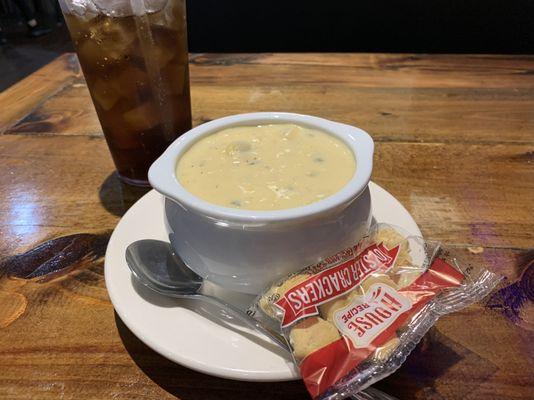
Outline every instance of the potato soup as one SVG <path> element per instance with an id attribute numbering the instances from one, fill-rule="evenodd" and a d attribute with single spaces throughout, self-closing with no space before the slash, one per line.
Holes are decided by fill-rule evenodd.
<path id="1" fill-rule="evenodd" d="M 176 175 L 181 185 L 191 193 L 208 202 L 227 207 L 250 210 L 278 210 L 303 206 L 318 201 L 336 193 L 348 183 L 355 173 L 356 163 L 353 153 L 342 141 L 325 132 L 293 124 L 271 124 L 267 125 L 234 127 L 222 130 L 207 136 L 194 143 L 179 159 L 176 169 Z"/>

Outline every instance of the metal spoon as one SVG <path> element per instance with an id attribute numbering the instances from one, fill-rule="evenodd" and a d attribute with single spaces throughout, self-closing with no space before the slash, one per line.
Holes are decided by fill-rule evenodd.
<path id="1" fill-rule="evenodd" d="M 271 339 L 282 348 L 289 351 L 288 345 L 283 338 L 268 330 L 244 312 L 233 306 L 215 297 L 199 293 L 204 279 L 192 271 L 173 251 L 168 243 L 162 241 L 146 239 L 134 242 L 126 248 L 126 261 L 133 275 L 140 283 L 154 291 L 166 296 L 178 298 L 196 299 L 206 301 L 220 307 L 223 311 L 222 315 L 229 321 L 239 320 L 257 332 L 263 334 Z M 373 388 L 369 388 L 351 397 L 357 400 L 397 400 L 396 398 Z"/>
<path id="2" fill-rule="evenodd" d="M 284 339 L 263 327 L 260 323 L 239 309 L 215 297 L 200 293 L 204 279 L 192 271 L 172 249 L 168 243 L 162 241 L 146 239 L 134 242 L 126 248 L 126 261 L 133 275 L 140 283 L 154 291 L 166 296 L 178 298 L 196 299 L 211 303 L 221 308 L 221 315 L 229 321 L 239 320 L 251 329 L 268 337 L 285 350 L 289 350 L 288 346 Z"/>

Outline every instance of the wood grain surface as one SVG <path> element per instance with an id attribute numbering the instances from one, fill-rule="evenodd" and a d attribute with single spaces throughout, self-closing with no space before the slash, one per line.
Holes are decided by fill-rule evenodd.
<path id="1" fill-rule="evenodd" d="M 400 370 L 376 386 L 402 399 L 532 399 L 534 383 L 534 142 L 534 56 L 513 56 L 340 54 L 199 54 L 191 56 L 191 84 L 194 124 L 199 124 L 225 115 L 243 112 L 277 110 L 312 114 L 359 126 L 371 133 L 377 144 L 373 180 L 395 195 L 412 214 L 427 238 L 444 241 L 470 263 L 482 263 L 507 278 L 503 286 L 485 301 L 442 319 L 425 337 Z M 103 257 L 109 235 L 121 216 L 146 191 L 122 185 L 113 173 L 113 165 L 75 56 L 68 53 L 0 94 L 0 372 L 0 399 L 106 399 L 110 398 L 185 399 L 303 399 L 308 398 L 301 382 L 267 384 L 236 382 L 207 376 L 176 365 L 151 351 L 127 329 L 114 313 L 103 281 Z"/>

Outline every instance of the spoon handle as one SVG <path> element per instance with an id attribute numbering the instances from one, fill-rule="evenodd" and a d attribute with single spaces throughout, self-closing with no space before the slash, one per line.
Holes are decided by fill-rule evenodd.
<path id="1" fill-rule="evenodd" d="M 219 307 L 224 311 L 223 315 L 227 320 L 232 321 L 238 320 L 242 322 L 247 326 L 253 330 L 261 333 L 269 338 L 282 348 L 289 351 L 288 345 L 284 338 L 267 329 L 257 321 L 243 311 L 228 303 L 227 303 L 220 299 L 209 295 L 202 295 L 202 299 L 206 300 Z"/>

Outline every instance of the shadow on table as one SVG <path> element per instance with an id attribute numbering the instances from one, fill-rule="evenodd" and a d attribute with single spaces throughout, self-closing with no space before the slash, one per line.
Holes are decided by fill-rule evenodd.
<path id="1" fill-rule="evenodd" d="M 378 389 L 402 399 L 461 399 L 466 397 L 470 394 L 476 393 L 478 387 L 484 384 L 499 369 L 489 360 L 484 358 L 440 332 L 437 328 L 432 327 L 409 356 L 403 365 L 395 373 L 374 385 Z"/>
<path id="2" fill-rule="evenodd" d="M 112 172 L 104 181 L 100 187 L 99 194 L 100 202 L 108 212 L 121 217 L 134 203 L 151 190 L 151 187 L 139 187 L 127 185 L 120 180 L 116 172 Z"/>
<path id="3" fill-rule="evenodd" d="M 455 398 L 463 398 L 497 371 L 496 366 L 441 333 L 433 327 L 417 346 L 399 370 L 392 375 L 375 384 L 374 387 L 400 399 Z M 184 400 L 194 399 L 251 398 L 255 400 L 268 399 L 310 399 L 301 381 L 268 383 L 258 383 L 235 381 L 212 377 L 175 364 L 152 350 L 138 339 L 115 314 L 116 326 L 126 349 L 134 361 L 148 377 L 166 391 Z M 458 384 L 463 375 L 470 381 L 470 385 Z"/>
<path id="4" fill-rule="evenodd" d="M 137 294 L 146 301 L 159 307 L 180 307 L 191 311 L 208 320 L 213 324 L 218 325 L 241 335 L 251 341 L 282 357 L 289 357 L 288 352 L 270 341 L 247 331 L 246 325 L 238 320 L 234 320 L 230 323 L 225 316 L 228 311 L 214 304 L 198 299 L 180 299 L 162 295 L 157 293 L 140 283 L 137 279 L 132 276 L 131 279 L 132 285 Z"/>
<path id="5" fill-rule="evenodd" d="M 129 330 L 115 312 L 115 319 L 118 332 L 127 351 L 139 368 L 154 382 L 169 393 L 183 400 L 204 399 L 232 399 L 245 398 L 257 400 L 266 399 L 310 399 L 301 381 L 269 383 L 258 383 L 228 380 L 207 375 L 186 368 L 172 362 L 152 350 L 142 342 Z"/>

